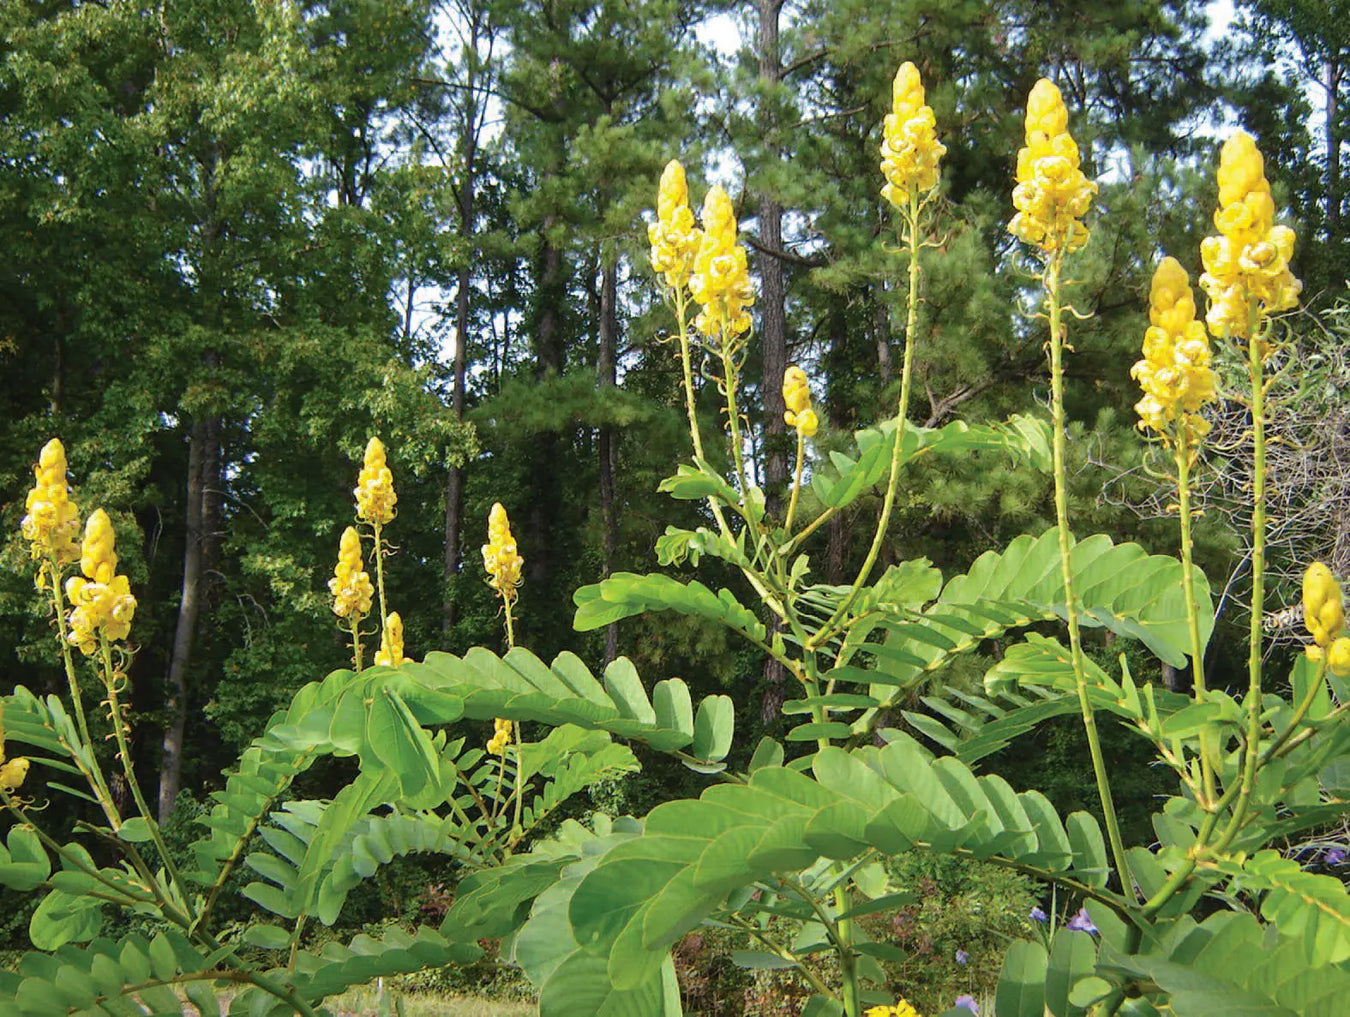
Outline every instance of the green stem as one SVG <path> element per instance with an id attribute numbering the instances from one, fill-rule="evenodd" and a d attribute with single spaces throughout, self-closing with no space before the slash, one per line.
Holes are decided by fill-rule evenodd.
<path id="1" fill-rule="evenodd" d="M 784 535 L 790 535 L 800 492 L 803 469 L 804 455 L 804 435 L 800 428 L 797 431 L 797 447 L 794 480 L 789 505 L 784 524 Z"/>
<path id="2" fill-rule="evenodd" d="M 363 669 L 362 650 L 360 635 L 359 630 L 360 616 L 354 613 L 350 619 L 350 626 L 353 639 L 354 663 L 354 670 L 359 673 Z"/>
<path id="3" fill-rule="evenodd" d="M 377 522 L 372 522 L 374 538 L 374 553 L 377 575 L 378 594 L 380 605 L 380 620 L 381 632 L 383 633 L 389 616 L 386 599 L 383 562 L 382 525 Z"/>
<path id="4" fill-rule="evenodd" d="M 1246 817 L 1255 783 L 1260 759 L 1262 632 L 1266 530 L 1266 478 L 1265 385 L 1263 373 L 1261 322 L 1259 310 L 1253 303 L 1249 310 L 1248 345 L 1248 370 L 1251 389 L 1254 451 L 1253 501 L 1252 596 L 1250 611 L 1247 708 L 1247 735 L 1244 749 L 1241 788 L 1232 818 L 1220 842 L 1221 849 L 1227 847 L 1237 835 Z"/>
<path id="5" fill-rule="evenodd" d="M 808 981 L 818 994 L 833 999 L 835 995 L 805 962 L 752 923 L 734 914 L 729 916 L 730 924 L 749 934 L 775 955 L 793 964 L 795 970 Z"/>
<path id="6" fill-rule="evenodd" d="M 513 617 L 511 607 L 511 598 L 504 595 L 503 599 L 508 650 L 515 648 L 513 621 Z"/>
<path id="7" fill-rule="evenodd" d="M 688 302 L 686 289 L 682 286 L 675 290 L 674 295 L 686 407 L 691 438 L 696 458 L 706 463 L 698 420 L 692 370 L 692 359 L 687 317 Z M 720 505 L 710 495 L 708 502 L 722 534 L 729 537 L 730 531 Z"/>
<path id="8" fill-rule="evenodd" d="M 739 484 L 742 502 L 748 497 L 749 486 L 744 463 L 744 456 L 739 425 L 739 411 L 736 395 L 738 384 L 739 371 L 734 361 L 734 355 L 724 334 L 719 354 L 722 363 L 724 393 L 728 418 L 728 428 L 733 462 Z M 723 325 L 724 332 L 727 326 Z"/>
<path id="9" fill-rule="evenodd" d="M 840 919 L 837 922 L 838 948 L 842 981 L 843 1004 L 845 1017 L 861 1017 L 856 956 L 852 949 L 852 919 Z M 840 916 L 849 910 L 850 904 L 846 886 L 840 885 L 835 888 L 834 895 L 835 906 Z"/>
<path id="10" fill-rule="evenodd" d="M 1053 458 L 1057 525 L 1062 575 L 1065 588 L 1065 603 L 1075 681 L 1097 787 L 1103 811 L 1109 841 L 1124 895 L 1131 898 L 1133 884 L 1123 844 L 1089 694 L 1073 579 L 1071 552 L 1072 536 L 1069 527 L 1067 499 L 1066 436 L 1063 377 L 1063 351 L 1065 336 L 1061 306 L 1061 282 L 1062 254 L 1056 253 L 1048 262 L 1044 278 L 1049 316 L 1050 338 L 1053 428 Z"/>
<path id="11" fill-rule="evenodd" d="M 1192 509 L 1190 485 L 1191 452 L 1184 418 L 1178 426 L 1175 463 L 1177 468 L 1183 573 L 1183 585 L 1191 650 L 1194 687 L 1197 699 L 1203 699 L 1205 691 L 1204 648 L 1201 640 L 1193 571 Z M 1212 734 L 1207 728 L 1200 732 L 1201 783 L 1207 808 L 1217 797 L 1213 765 L 1215 758 Z"/>
<path id="12" fill-rule="evenodd" d="M 812 647 L 818 647 L 832 637 L 869 578 L 886 537 L 898 485 L 898 479 L 902 458 L 902 448 L 910 394 L 914 350 L 917 343 L 918 296 L 920 279 L 918 222 L 921 204 L 917 192 L 912 192 L 905 216 L 909 256 L 906 330 L 900 392 L 895 421 L 894 443 L 886 491 L 881 512 L 869 551 L 850 590 L 830 618 L 811 641 Z"/>
<path id="13" fill-rule="evenodd" d="M 113 729 L 127 784 L 137 808 L 142 816 L 174 890 L 184 907 L 188 907 L 190 899 L 167 846 L 162 837 L 157 820 L 149 808 L 135 774 L 134 764 L 126 736 L 127 732 L 118 695 L 118 676 L 113 665 L 110 645 L 105 634 L 100 631 L 99 636 L 101 655 Z"/>

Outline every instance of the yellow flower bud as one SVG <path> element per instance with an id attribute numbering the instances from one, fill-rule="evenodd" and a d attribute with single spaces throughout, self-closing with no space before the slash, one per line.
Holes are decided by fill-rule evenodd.
<path id="1" fill-rule="evenodd" d="M 886 180 L 881 195 L 898 208 L 908 208 L 912 194 L 928 192 L 937 184 L 939 177 L 939 161 L 947 150 L 937 139 L 935 128 L 936 122 L 932 109 L 925 104 L 925 94 L 918 69 L 912 62 L 905 62 L 898 70 L 893 83 L 892 112 L 884 119 L 881 170 Z"/>
<path id="2" fill-rule="evenodd" d="M 517 552 L 517 546 L 511 531 L 506 509 L 499 503 L 494 503 L 489 515 L 488 534 L 488 543 L 481 547 L 485 568 L 489 575 L 489 583 L 508 603 L 516 597 L 521 578 L 523 559 Z"/>
<path id="3" fill-rule="evenodd" d="M 1254 318 L 1258 321 L 1270 314 L 1296 306 L 1302 286 L 1289 269 L 1295 238 L 1291 228 L 1273 225 L 1275 207 L 1264 172 L 1263 159 L 1252 137 L 1241 130 L 1224 142 L 1218 171 L 1219 207 L 1213 219 L 1219 235 L 1205 238 L 1200 248 L 1205 270 L 1199 281 L 1211 300 L 1207 320 L 1214 334 L 1241 340 L 1249 338 Z"/>
<path id="4" fill-rule="evenodd" d="M 30 760 L 21 757 L 9 761 L 0 766 L 0 788 L 7 792 L 14 791 L 22 785 L 30 769 Z"/>
<path id="5" fill-rule="evenodd" d="M 128 638 L 136 606 L 127 577 L 115 574 L 118 560 L 115 550 L 115 535 L 110 519 L 102 509 L 97 509 L 88 519 L 80 556 L 81 576 L 71 577 L 66 583 L 66 594 L 73 608 L 69 617 L 69 641 L 87 655 L 94 653 L 98 646 L 100 632 L 112 643 Z"/>
<path id="6" fill-rule="evenodd" d="M 78 559 L 79 531 L 80 524 L 78 508 L 71 499 L 67 478 L 68 469 L 64 448 L 60 440 L 52 438 L 41 450 L 38 464 L 34 468 L 35 484 L 26 497 L 26 513 L 20 524 L 24 538 L 30 542 L 32 558 L 37 559 L 54 558 L 58 565 L 67 564 Z"/>
<path id="7" fill-rule="evenodd" d="M 1339 636 L 1345 626 L 1345 621 L 1341 591 L 1328 567 L 1320 562 L 1315 562 L 1306 570 L 1303 582 L 1303 600 L 1305 625 L 1318 647 L 1327 647 Z"/>
<path id="8" fill-rule="evenodd" d="M 688 191 L 684 168 L 678 161 L 671 160 L 663 171 L 658 192 L 657 221 L 648 227 L 651 265 L 672 289 L 679 289 L 687 285 L 695 256 L 700 245 L 701 236 L 688 203 Z"/>
<path id="9" fill-rule="evenodd" d="M 1211 351 L 1203 323 L 1195 320 L 1195 305 L 1187 274 L 1175 258 L 1165 257 L 1155 271 L 1150 292 L 1150 326 L 1145 335 L 1143 347 L 1144 358 L 1133 366 L 1131 373 L 1140 383 L 1145 397 L 1134 407 L 1140 416 L 1139 429 L 1156 431 L 1168 443 L 1184 438 L 1193 455 L 1210 424 L 1199 414 L 1202 406 L 1217 399 L 1217 377 L 1211 366 Z"/>
<path id="10" fill-rule="evenodd" d="M 1088 180 L 1080 168 L 1078 147 L 1067 130 L 1068 114 L 1058 87 L 1043 77 L 1035 84 L 1029 98 L 1025 122 L 1025 146 L 1019 151 L 1013 200 L 1017 212 L 1009 224 L 1009 231 L 1025 242 L 1038 247 L 1048 255 L 1076 251 L 1086 244 L 1089 234 L 1081 219 L 1086 213 L 1097 190 L 1096 184 Z"/>
<path id="11" fill-rule="evenodd" d="M 375 657 L 374 663 L 379 666 L 398 667 L 406 660 L 403 653 L 404 642 L 403 635 L 403 625 L 400 615 L 396 612 L 390 612 L 382 631 L 380 648 Z"/>
<path id="12" fill-rule="evenodd" d="M 370 613 L 374 589 L 368 573 L 363 570 L 363 559 L 360 538 L 356 528 L 348 526 L 344 531 L 340 541 L 339 557 L 333 576 L 328 583 L 329 590 L 334 599 L 332 610 L 339 618 L 358 620 Z"/>
<path id="13" fill-rule="evenodd" d="M 487 744 L 487 752 L 494 754 L 504 754 L 506 748 L 511 742 L 513 730 L 511 721 L 507 719 L 497 718 L 494 721 L 494 734 Z"/>
<path id="14" fill-rule="evenodd" d="M 368 442 L 364 456 L 364 462 L 358 478 L 358 485 L 353 492 L 356 498 L 358 518 L 372 524 L 385 525 L 392 521 L 397 498 L 392 481 L 392 474 L 387 466 L 385 447 L 377 437 L 371 437 Z"/>
<path id="15" fill-rule="evenodd" d="M 1344 677 L 1350 674 L 1350 638 L 1341 636 L 1332 641 L 1326 652 L 1328 666 L 1337 676 Z"/>
<path id="16" fill-rule="evenodd" d="M 703 230 L 689 283 L 692 297 L 703 306 L 694 323 L 696 328 L 708 338 L 740 335 L 750 329 L 749 307 L 754 303 L 754 294 L 749 275 L 746 251 L 737 241 L 737 225 L 731 200 L 723 188 L 715 186 L 706 194 L 703 212 Z"/>

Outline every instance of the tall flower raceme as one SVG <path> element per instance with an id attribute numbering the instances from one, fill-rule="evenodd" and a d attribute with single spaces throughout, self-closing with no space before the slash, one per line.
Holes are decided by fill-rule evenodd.
<path id="1" fill-rule="evenodd" d="M 1135 408 L 1140 417 L 1139 429 L 1155 431 L 1167 444 L 1186 447 L 1193 458 L 1199 440 L 1211 429 L 1200 411 L 1204 405 L 1217 400 L 1217 376 L 1211 366 L 1212 354 L 1204 323 L 1196 318 L 1196 308 L 1187 273 L 1175 258 L 1165 257 L 1154 272 L 1150 293 L 1150 322 L 1143 342 L 1143 357 L 1130 371 L 1145 393 Z"/>
<path id="2" fill-rule="evenodd" d="M 1200 248 L 1205 270 L 1199 281 L 1211 300 L 1207 320 L 1214 334 L 1244 341 L 1267 315 L 1295 307 L 1302 287 L 1289 268 L 1296 238 L 1292 228 L 1274 223 L 1275 206 L 1264 170 L 1263 158 L 1251 136 L 1241 130 L 1224 142 L 1218 171 L 1219 207 L 1213 218 L 1219 235 L 1205 238 Z M 1268 347 L 1262 346 L 1262 356 L 1268 354 Z"/>
<path id="3" fill-rule="evenodd" d="M 1314 661 L 1326 660 L 1328 667 L 1336 674 L 1342 676 L 1350 674 L 1350 636 L 1346 632 L 1346 622 L 1342 590 L 1328 567 L 1323 562 L 1316 562 L 1306 570 L 1303 581 L 1303 601 L 1305 625 L 1314 642 L 1306 650 L 1307 656 Z"/>
<path id="4" fill-rule="evenodd" d="M 1025 122 L 1025 146 L 1019 151 L 1013 200 L 1016 212 L 1008 227 L 1015 236 L 1049 254 L 1070 253 L 1079 249 L 1087 242 L 1089 234 L 1082 218 L 1088 211 L 1098 187 L 1081 170 L 1078 146 L 1068 131 L 1068 114 L 1059 89 L 1047 79 L 1042 78 L 1035 84 L 1029 98 Z"/>
<path id="5" fill-rule="evenodd" d="M 359 627 L 362 619 L 370 613 L 375 590 L 368 573 L 364 569 L 360 536 L 355 527 L 348 526 L 344 531 L 340 540 L 339 557 L 328 586 L 333 599 L 332 609 L 335 615 L 346 623 L 352 633 L 355 668 L 360 671 L 362 658 Z"/>
<path id="6" fill-rule="evenodd" d="M 688 189 L 684 168 L 677 160 L 670 160 L 664 169 L 659 184 L 657 210 L 657 221 L 649 226 L 650 259 L 653 269 L 660 274 L 672 292 L 681 292 L 688 286 L 696 255 L 700 247 L 702 236 L 688 202 Z"/>
<path id="7" fill-rule="evenodd" d="M 811 396 L 807 375 L 798 365 L 791 365 L 785 370 L 782 391 L 785 408 L 784 418 L 787 424 L 795 429 L 797 437 L 797 447 L 794 480 L 784 526 L 786 531 L 791 531 L 800 492 L 805 454 L 805 439 L 814 435 L 818 428 L 818 418 L 811 404 Z"/>
<path id="8" fill-rule="evenodd" d="M 387 617 L 382 628 L 380 647 L 375 656 L 374 663 L 378 666 L 396 667 L 404 663 L 404 633 L 402 619 L 398 612 L 392 612 Z"/>
<path id="9" fill-rule="evenodd" d="M 381 618 L 387 618 L 389 613 L 386 599 L 383 569 L 384 549 L 381 530 L 394 519 L 397 498 L 391 471 L 388 466 L 385 446 L 378 437 L 371 437 L 366 446 L 357 486 L 353 492 L 356 502 L 358 519 L 370 525 L 374 536 L 373 554 L 376 565 L 376 578 Z"/>
<path id="10" fill-rule="evenodd" d="M 939 163 L 947 148 L 937 139 L 935 114 L 926 103 L 925 92 L 918 69 L 912 62 L 905 62 L 898 70 L 893 82 L 892 110 L 884 119 L 881 169 L 886 181 L 881 193 L 891 204 L 902 210 L 909 207 L 912 200 L 932 190 L 939 180 Z"/>
<path id="11" fill-rule="evenodd" d="M 722 186 L 714 186 L 707 192 L 702 213 L 702 233 L 693 264 L 690 286 L 691 293 L 703 309 L 693 324 L 703 335 L 715 341 L 727 341 L 748 332 L 751 325 L 749 310 L 756 299 L 748 270 L 746 250 L 737 240 L 737 223 L 731 199 Z"/>
<path id="12" fill-rule="evenodd" d="M 1036 82 L 1029 96 L 1025 120 L 1025 145 L 1018 153 L 1012 202 L 1017 211 L 1007 227 L 1012 234 L 1037 249 L 1043 261 L 1041 277 L 1046 293 L 1045 305 L 1049 328 L 1053 458 L 1057 528 L 1072 663 L 1080 708 L 1116 871 L 1127 894 L 1133 892 L 1132 882 L 1088 689 L 1087 666 L 1083 650 L 1071 557 L 1074 539 L 1069 526 L 1067 492 L 1067 448 L 1063 377 L 1063 355 L 1066 344 L 1062 275 L 1065 256 L 1084 247 L 1090 234 L 1083 220 L 1098 188 L 1082 172 L 1078 147 L 1068 129 L 1068 113 L 1058 88 L 1044 77 Z"/>
<path id="13" fill-rule="evenodd" d="M 71 498 L 67 475 L 68 469 L 65 451 L 61 441 L 53 437 L 41 450 L 38 464 L 34 467 L 35 483 L 26 498 L 26 513 L 21 522 L 22 534 L 30 543 L 34 560 L 51 561 L 58 567 L 78 560 L 80 520 L 78 508 Z"/>
<path id="14" fill-rule="evenodd" d="M 490 585 L 502 599 L 505 617 L 508 645 L 514 645 L 514 637 L 512 608 L 522 577 L 523 557 L 518 553 L 516 541 L 511 531 L 508 515 L 503 505 L 499 502 L 492 505 L 488 521 L 488 543 L 482 546 L 481 550 Z"/>
<path id="15" fill-rule="evenodd" d="M 116 574 L 118 560 L 115 550 L 115 536 L 111 521 L 104 510 L 98 509 L 89 517 L 81 550 L 80 565 L 82 575 L 69 578 L 64 591 L 73 607 L 69 619 L 69 641 L 87 655 L 91 655 L 100 647 L 100 637 L 110 642 L 125 640 L 129 634 L 137 602 L 130 592 L 128 577 Z"/>

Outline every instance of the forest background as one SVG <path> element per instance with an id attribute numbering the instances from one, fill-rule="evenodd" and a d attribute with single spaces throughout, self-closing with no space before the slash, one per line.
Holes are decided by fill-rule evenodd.
<path id="1" fill-rule="evenodd" d="M 673 461 L 689 456 L 669 320 L 646 262 L 645 219 L 663 163 L 679 157 L 696 181 L 728 184 L 748 243 L 757 290 L 745 403 L 770 498 L 784 491 L 790 462 L 780 383 L 788 363 L 806 366 L 823 420 L 817 455 L 889 411 L 906 342 L 892 215 L 879 193 L 879 129 L 899 62 L 918 64 L 946 146 L 939 244 L 927 253 L 914 424 L 1044 414 L 1043 325 L 1011 313 L 1031 283 L 1005 226 L 1025 94 L 1043 74 L 1063 89 L 1088 174 L 1102 186 L 1092 241 L 1076 264 L 1072 302 L 1091 317 L 1075 329 L 1067 396 L 1077 452 L 1075 517 L 1088 529 L 1170 551 L 1165 490 L 1141 465 L 1129 373 L 1146 324 L 1148 279 L 1162 251 L 1194 266 L 1214 203 L 1213 139 L 1235 124 L 1254 133 L 1299 246 L 1293 272 L 1305 282 L 1304 309 L 1292 322 L 1305 372 L 1291 388 L 1273 567 L 1292 576 L 1316 556 L 1350 572 L 1350 367 L 1340 310 L 1350 265 L 1342 150 L 1350 89 L 1350 3 L 1340 0 L 1240 0 L 1223 32 L 1208 29 L 1214 5 L 1186 0 L 761 0 L 741 4 L 654 0 L 174 0 L 157 4 L 3 0 L 0 9 L 0 646 L 5 682 L 44 692 L 61 687 L 18 525 L 38 448 L 60 435 L 85 504 L 108 508 L 138 603 L 132 683 L 140 773 L 157 775 L 160 819 L 191 818 L 226 766 L 295 690 L 348 659 L 326 589 L 367 436 L 385 440 L 399 494 L 388 597 L 404 618 L 408 654 L 502 645 L 501 617 L 478 560 L 490 504 L 508 506 L 526 564 L 516 635 L 543 659 L 570 648 L 594 666 L 625 653 L 649 676 L 681 675 L 698 695 L 731 691 L 744 732 L 782 733 L 783 676 L 712 625 L 673 616 L 631 619 L 585 635 L 571 631 L 572 590 L 617 571 L 646 569 L 666 524 L 696 525 L 697 507 L 677 507 L 654 490 Z M 980 550 L 1053 522 L 1051 479 L 946 466 L 926 466 L 901 497 L 884 554 L 963 570 Z M 1240 670 L 1244 549 L 1234 524 L 1244 476 L 1215 441 L 1197 557 L 1222 595 L 1210 686 Z M 1000 763 L 1002 773 L 1030 767 L 1060 810 L 1093 809 L 1079 728 L 1048 724 L 1038 750 Z M 823 527 L 808 550 L 828 578 L 853 574 L 878 506 L 863 499 Z M 641 811 L 696 778 L 646 758 L 642 778 L 605 790 L 608 811 Z M 1126 821 L 1143 816 L 1153 788 L 1122 788 Z M 26 919 L 17 913 L 0 933 L 21 943 Z M 704 413 L 715 428 L 717 394 L 706 384 Z M 1293 584 L 1275 589 L 1275 606 L 1296 602 Z M 704 561 L 704 582 L 736 586 Z M 1242 421 L 1218 422 L 1238 446 Z"/>

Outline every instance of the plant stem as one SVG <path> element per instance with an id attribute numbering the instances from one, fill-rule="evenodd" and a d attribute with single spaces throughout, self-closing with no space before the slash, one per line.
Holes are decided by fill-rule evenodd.
<path id="1" fill-rule="evenodd" d="M 885 539 L 896 495 L 912 376 L 913 357 L 917 339 L 918 299 L 920 278 L 918 225 L 921 204 L 917 192 L 911 192 L 909 206 L 905 213 L 909 258 L 906 330 L 900 392 L 895 420 L 894 443 L 886 491 L 881 512 L 869 551 L 850 590 L 830 618 L 811 641 L 811 646 L 818 647 L 831 638 L 869 578 Z"/>
<path id="2" fill-rule="evenodd" d="M 1120 832 L 1110 784 L 1107 777 L 1092 705 L 1089 697 L 1086 671 L 1074 589 L 1071 553 L 1072 537 L 1069 527 L 1067 500 L 1066 433 L 1063 382 L 1063 351 L 1065 335 L 1061 306 L 1061 283 L 1062 253 L 1056 253 L 1049 259 L 1044 276 L 1050 331 L 1053 432 L 1053 458 L 1057 525 L 1062 574 L 1065 590 L 1065 603 L 1075 681 L 1097 787 L 1103 811 L 1109 841 L 1124 895 L 1133 897 L 1133 883 Z"/>
<path id="3" fill-rule="evenodd" d="M 374 538 L 374 554 L 377 573 L 377 581 L 381 615 L 380 620 L 381 631 L 383 634 L 388 618 L 388 612 L 385 589 L 383 561 L 382 526 L 379 522 L 372 522 Z"/>
<path id="4" fill-rule="evenodd" d="M 354 613 L 351 617 L 350 621 L 353 640 L 354 662 L 354 670 L 359 673 L 363 669 L 362 650 L 359 628 L 360 616 Z"/>
<path id="5" fill-rule="evenodd" d="M 1253 301 L 1249 309 L 1248 346 L 1248 372 L 1251 389 L 1254 452 L 1253 471 L 1252 573 L 1253 577 L 1249 638 L 1247 710 L 1248 720 L 1240 792 L 1231 819 L 1220 842 L 1220 848 L 1226 848 L 1238 834 L 1249 807 L 1260 761 L 1262 633 L 1266 531 L 1266 478 L 1265 385 L 1263 373 L 1261 314 Z"/>
<path id="6" fill-rule="evenodd" d="M 860 1000 L 859 1001 L 856 957 L 852 950 L 852 919 L 847 919 L 837 919 L 838 948 L 842 981 L 842 992 L 845 1017 L 861 1017 Z M 839 914 L 845 914 L 850 906 L 846 886 L 840 885 L 834 889 L 834 901 Z"/>
<path id="7" fill-rule="evenodd" d="M 1195 587 L 1193 571 L 1193 544 L 1191 527 L 1192 513 L 1190 481 L 1191 450 L 1184 420 L 1178 427 L 1175 461 L 1177 467 L 1183 574 L 1183 585 L 1191 650 L 1194 688 L 1197 700 L 1203 699 L 1205 691 L 1204 649 L 1200 636 L 1198 612 L 1195 601 Z M 1217 797 L 1213 765 L 1215 757 L 1211 734 L 1207 728 L 1200 732 L 1201 781 L 1206 807 L 1210 807 Z"/>
<path id="8" fill-rule="evenodd" d="M 190 906 L 186 890 L 167 846 L 163 840 L 155 815 L 149 809 L 135 774 L 134 764 L 127 739 L 127 729 L 123 721 L 122 708 L 118 698 L 118 676 L 113 665 L 110 645 L 105 634 L 100 630 L 99 637 L 104 676 L 114 733 L 127 784 L 138 810 L 142 816 L 174 890 L 185 908 Z"/>
<path id="9" fill-rule="evenodd" d="M 799 428 L 797 434 L 797 443 L 796 462 L 793 485 L 790 498 L 789 505 L 784 524 L 784 533 L 790 535 L 800 492 L 803 469 L 805 436 Z"/>
<path id="10" fill-rule="evenodd" d="M 698 420 L 692 372 L 692 359 L 687 317 L 687 292 L 682 285 L 674 291 L 680 352 L 686 407 L 691 438 L 696 458 L 706 463 Z M 730 531 L 720 505 L 710 495 L 708 502 L 722 534 L 729 535 Z"/>
<path id="11" fill-rule="evenodd" d="M 727 326 L 723 325 L 724 334 L 719 353 L 722 364 L 724 393 L 728 418 L 728 428 L 733 462 L 740 488 L 741 500 L 745 500 L 749 491 L 749 486 L 745 466 L 739 424 L 739 410 L 736 396 L 739 372 L 734 360 L 734 356 L 724 332 Z"/>

